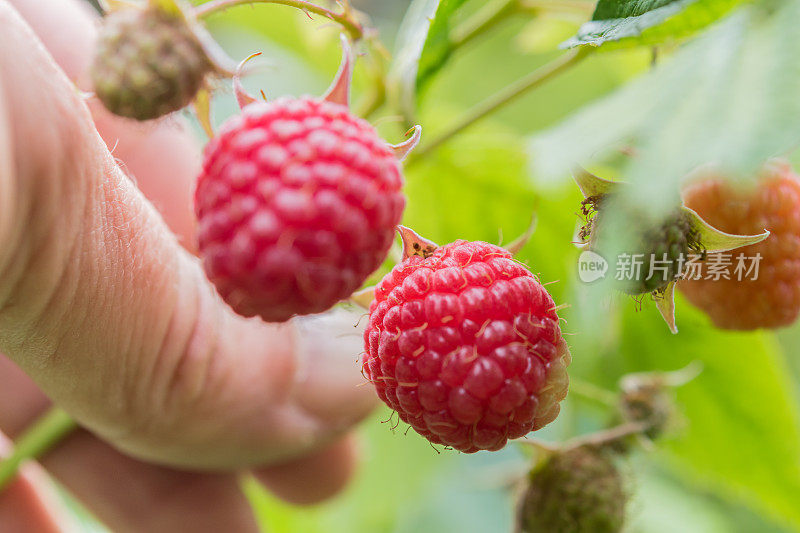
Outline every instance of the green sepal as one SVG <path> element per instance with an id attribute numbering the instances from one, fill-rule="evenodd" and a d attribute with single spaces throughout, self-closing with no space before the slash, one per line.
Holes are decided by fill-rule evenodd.
<path id="1" fill-rule="evenodd" d="M 700 243 L 706 252 L 723 252 L 750 245 L 755 244 L 764 240 L 771 234 L 766 230 L 762 233 L 754 235 L 738 235 L 726 233 L 716 229 L 704 220 L 693 210 L 683 205 L 682 209 L 690 218 L 692 224 L 698 233 Z"/>
<path id="2" fill-rule="evenodd" d="M 583 167 L 576 166 L 573 170 L 573 176 L 575 181 L 585 198 L 609 194 L 621 184 L 621 182 L 615 182 L 601 178 L 587 171 Z"/>

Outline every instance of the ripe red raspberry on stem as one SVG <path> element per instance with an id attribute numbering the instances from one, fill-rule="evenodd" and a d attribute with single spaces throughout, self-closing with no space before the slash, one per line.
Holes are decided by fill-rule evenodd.
<path id="1" fill-rule="evenodd" d="M 236 76 L 233 84 L 243 112 L 227 121 L 205 149 L 203 169 L 195 192 L 195 209 L 198 220 L 199 249 L 207 275 L 227 303 L 242 316 L 259 316 L 266 321 L 284 321 L 295 315 L 323 312 L 352 294 L 384 260 L 393 241 L 395 226 L 400 222 L 405 204 L 400 160 L 418 143 L 421 129 L 417 126 L 411 139 L 395 147 L 386 143 L 368 122 L 351 114 L 349 107 L 349 87 L 352 71 L 352 54 L 348 42 L 343 39 L 344 57 L 338 76 L 324 98 L 284 98 L 269 102 L 258 102 L 244 92 Z"/>
<path id="2" fill-rule="evenodd" d="M 364 375 L 373 383 L 380 398 L 427 440 L 469 453 L 503 448 L 509 439 L 516 439 L 553 421 L 567 392 L 570 355 L 562 335 L 554 301 L 536 277 L 506 249 L 483 242 L 458 241 L 439 247 L 401 226 L 405 258 L 375 288 L 365 339 Z"/>
<path id="3" fill-rule="evenodd" d="M 771 161 L 763 170 L 758 183 L 754 188 L 738 188 L 719 176 L 712 175 L 701 178 L 683 191 L 684 202 L 710 223 L 727 232 L 740 234 L 769 230 L 771 235 L 762 242 L 739 249 L 734 255 L 743 254 L 747 258 L 754 258 L 760 254 L 757 279 L 747 275 L 740 281 L 731 268 L 730 279 L 696 279 L 679 281 L 678 287 L 690 302 L 707 313 L 718 328 L 740 330 L 781 327 L 794 323 L 800 312 L 800 180 L 786 161 Z"/>

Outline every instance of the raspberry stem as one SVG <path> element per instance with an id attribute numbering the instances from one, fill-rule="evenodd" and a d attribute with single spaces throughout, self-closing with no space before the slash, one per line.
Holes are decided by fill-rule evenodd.
<path id="1" fill-rule="evenodd" d="M 431 141 L 419 149 L 409 160 L 409 164 L 420 159 L 472 125 L 496 111 L 504 107 L 533 89 L 556 77 L 580 62 L 591 53 L 588 48 L 580 48 L 563 55 L 518 80 L 477 105 L 466 113 L 463 117 L 447 128 Z"/>
<path id="2" fill-rule="evenodd" d="M 616 393 L 583 380 L 575 377 L 570 377 L 570 393 L 604 406 L 615 407 L 618 402 L 618 397 Z"/>
<path id="3" fill-rule="evenodd" d="M 311 13 L 319 15 L 329 19 L 339 24 L 349 33 L 354 42 L 358 40 L 363 36 L 364 31 L 360 23 L 356 21 L 350 9 L 346 9 L 341 13 L 337 13 L 307 1 L 303 0 L 213 0 L 198 6 L 195 10 L 195 15 L 199 18 L 204 18 L 216 12 L 240 5 L 255 3 L 267 3 L 285 5 L 299 9 L 307 13 Z"/>
<path id="4" fill-rule="evenodd" d="M 585 446 L 598 447 L 613 445 L 617 444 L 631 437 L 635 437 L 644 433 L 651 425 L 649 422 L 626 422 L 626 423 L 583 436 L 577 437 L 566 442 L 561 446 L 562 450 L 571 450 Z"/>
<path id="5" fill-rule="evenodd" d="M 520 9 L 524 11 L 529 11 L 537 14 L 543 11 L 549 11 L 573 12 L 581 14 L 591 14 L 595 7 L 594 3 L 577 0 L 520 0 Z"/>
<path id="6" fill-rule="evenodd" d="M 49 410 L 36 421 L 17 441 L 11 455 L 0 462 L 0 491 L 13 480 L 19 468 L 25 461 L 37 458 L 45 453 L 77 427 L 77 425 L 68 414 L 56 407 Z"/>
<path id="7" fill-rule="evenodd" d="M 462 25 L 458 26 L 452 30 L 449 36 L 450 43 L 453 49 L 459 48 L 473 39 L 487 31 L 510 16 L 519 11 L 520 7 L 520 0 L 499 0 L 495 2 L 488 3 L 473 16 L 465 21 Z"/>
<path id="8" fill-rule="evenodd" d="M 387 90 L 386 79 L 388 68 L 388 64 L 391 59 L 391 55 L 378 38 L 374 31 L 367 31 L 364 36 L 364 42 L 368 51 L 367 55 L 366 70 L 370 81 L 368 84 L 369 90 L 359 105 L 355 114 L 367 120 L 387 102 Z"/>

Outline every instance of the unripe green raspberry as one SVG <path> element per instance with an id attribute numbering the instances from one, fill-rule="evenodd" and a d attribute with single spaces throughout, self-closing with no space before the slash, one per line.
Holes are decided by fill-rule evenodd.
<path id="1" fill-rule="evenodd" d="M 639 231 L 638 242 L 630 249 L 624 252 L 640 263 L 638 267 L 630 269 L 631 279 L 626 279 L 621 285 L 621 290 L 632 295 L 646 294 L 663 289 L 681 276 L 682 261 L 687 260 L 691 252 L 700 252 L 699 237 L 688 215 L 681 209 L 676 209 L 656 225 L 650 224 L 642 214 L 632 211 L 623 215 L 628 226 L 634 228 L 645 228 Z M 587 217 L 587 223 L 581 231 L 581 237 L 589 241 L 591 246 L 602 250 L 609 235 L 604 233 L 604 219 L 611 214 L 606 206 L 612 204 L 607 197 L 603 196 L 590 198 L 584 201 L 584 213 Z"/>
<path id="2" fill-rule="evenodd" d="M 680 275 L 680 259 L 687 259 L 692 247 L 692 225 L 687 215 L 682 210 L 677 210 L 665 219 L 660 225 L 648 229 L 643 233 L 642 242 L 642 251 L 644 255 L 641 276 L 625 289 L 632 294 L 648 293 L 666 287 L 669 283 L 678 279 Z M 657 270 L 650 277 L 651 261 L 659 261 L 658 266 L 664 266 L 667 270 L 666 274 Z"/>
<path id="3" fill-rule="evenodd" d="M 107 17 L 99 35 L 96 53 L 91 69 L 91 75 L 96 95 L 111 112 L 117 115 L 142 120 L 157 118 L 182 108 L 190 103 L 202 85 L 205 77 L 214 67 L 190 26 L 180 13 L 171 13 L 152 7 L 145 9 L 128 9 L 112 13 Z"/>
<path id="4" fill-rule="evenodd" d="M 520 503 L 518 517 L 518 532 L 525 533 L 616 533 L 622 530 L 627 499 L 622 477 L 609 452 L 601 448 L 589 446 L 583 446 L 562 452 L 558 452 L 546 459 L 531 472 L 529 484 Z"/>

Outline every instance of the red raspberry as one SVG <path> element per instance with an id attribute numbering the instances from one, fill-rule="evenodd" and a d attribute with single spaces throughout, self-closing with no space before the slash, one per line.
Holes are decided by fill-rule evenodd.
<path id="1" fill-rule="evenodd" d="M 326 100 L 303 98 L 250 103 L 244 106 L 241 115 L 229 119 L 206 148 L 204 164 L 195 195 L 195 208 L 199 223 L 199 250 L 208 276 L 224 299 L 239 313 L 246 316 L 260 315 L 265 321 L 285 321 L 294 315 L 322 312 L 353 293 L 385 259 L 405 205 L 398 151 L 381 139 L 369 123 L 352 115 L 345 104 L 350 72 L 348 49 L 341 72 Z M 237 94 L 247 103 L 251 98 Z"/>
<path id="2" fill-rule="evenodd" d="M 376 288 L 365 336 L 366 353 L 362 371 L 374 385 L 380 398 L 419 433 L 432 442 L 470 453 L 480 450 L 499 450 L 511 439 L 518 438 L 551 422 L 559 413 L 559 402 L 566 396 L 568 385 L 566 368 L 571 358 L 561 332 L 553 300 L 537 279 L 506 250 L 492 244 L 459 240 L 421 255 L 412 255 L 394 268 Z"/>
<path id="3" fill-rule="evenodd" d="M 744 330 L 785 326 L 794 322 L 800 311 L 800 182 L 787 163 L 773 161 L 765 169 L 757 186 L 750 190 L 737 189 L 720 177 L 707 178 L 691 185 L 684 192 L 684 202 L 713 226 L 729 233 L 740 234 L 756 234 L 768 229 L 772 234 L 763 242 L 736 250 L 732 263 L 740 252 L 746 257 L 762 256 L 757 280 L 746 276 L 741 282 L 731 273 L 731 279 L 709 280 L 682 280 L 677 285 L 689 301 L 706 312 L 718 328 Z"/>

